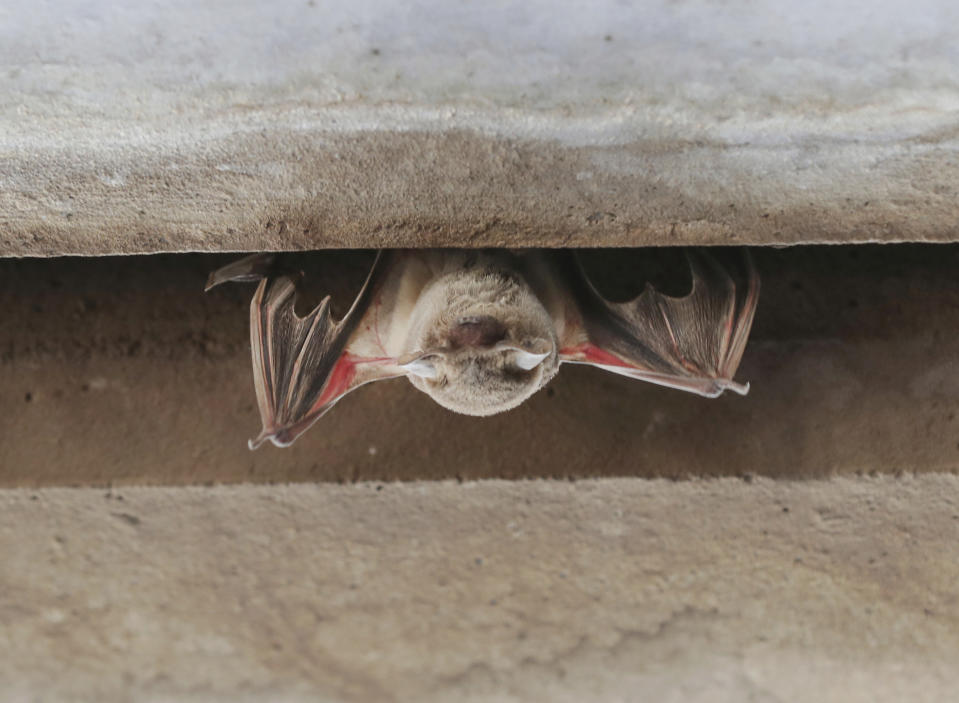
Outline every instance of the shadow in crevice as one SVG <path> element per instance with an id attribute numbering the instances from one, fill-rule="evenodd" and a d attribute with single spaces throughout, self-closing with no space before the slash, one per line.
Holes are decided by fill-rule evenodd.
<path id="1" fill-rule="evenodd" d="M 954 470 L 959 466 L 959 341 L 959 288 L 955 285 L 959 245 L 876 245 L 752 250 L 764 285 L 752 337 L 738 377 L 753 383 L 751 395 L 710 401 L 583 368 L 565 368 L 549 388 L 515 411 L 483 420 L 451 415 L 402 380 L 376 384 L 350 395 L 291 449 L 247 451 L 244 440 L 259 429 L 249 362 L 248 307 L 252 286 L 225 286 L 206 296 L 201 292 L 208 273 L 237 255 L 199 255 L 0 261 L 0 294 L 6 317 L 0 335 L 0 390 L 6 422 L 0 425 L 0 485 L 389 480 L 427 478 L 748 475 L 807 477 L 857 471 Z M 583 252 L 584 264 L 601 286 L 625 299 L 648 281 L 679 295 L 689 285 L 684 260 L 677 250 L 592 250 Z M 329 291 L 342 310 L 364 278 L 372 253 L 335 251 L 296 256 L 309 273 L 315 298 Z"/>

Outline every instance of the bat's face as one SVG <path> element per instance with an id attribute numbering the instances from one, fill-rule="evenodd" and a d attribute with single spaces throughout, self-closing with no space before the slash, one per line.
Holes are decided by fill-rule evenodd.
<path id="1" fill-rule="evenodd" d="M 507 268 L 491 264 L 487 266 L 458 269 L 439 277 L 424 290 L 414 309 L 406 349 L 415 350 L 409 378 L 414 386 L 430 395 L 439 404 L 456 412 L 477 416 L 489 415 L 513 408 L 541 388 L 557 371 L 559 362 L 557 337 L 552 319 L 520 274 Z"/>

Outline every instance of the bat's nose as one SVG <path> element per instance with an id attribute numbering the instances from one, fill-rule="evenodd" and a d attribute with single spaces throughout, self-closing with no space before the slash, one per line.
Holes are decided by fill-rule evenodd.
<path id="1" fill-rule="evenodd" d="M 506 338 L 507 332 L 505 325 L 498 320 L 490 316 L 472 316 L 459 319 L 449 334 L 449 342 L 453 348 L 468 347 L 491 347 L 498 343 Z"/>

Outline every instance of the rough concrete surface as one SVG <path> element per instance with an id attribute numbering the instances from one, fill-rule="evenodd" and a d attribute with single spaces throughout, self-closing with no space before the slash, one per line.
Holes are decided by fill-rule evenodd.
<path id="1" fill-rule="evenodd" d="M 892 247 L 809 247 L 753 252 L 764 285 L 752 334 L 738 377 L 753 384 L 750 394 L 709 400 L 587 368 L 565 366 L 549 387 L 513 411 L 487 418 L 466 417 L 446 411 L 402 379 L 371 384 L 346 397 L 291 448 L 248 450 L 245 441 L 259 431 L 249 351 L 248 308 L 253 286 L 225 286 L 203 295 L 207 273 L 233 257 L 192 256 L 0 261 L 0 306 L 5 315 L 0 344 L 0 485 L 14 486 L 263 481 L 337 481 L 441 478 L 741 475 L 751 473 L 780 477 L 807 477 L 856 472 L 955 471 L 959 468 L 959 294 L 955 284 L 959 246 L 901 245 Z M 587 252 L 585 260 L 595 279 L 627 296 L 643 288 L 645 266 L 662 259 L 659 286 L 681 295 L 689 272 L 678 251 L 606 251 Z M 328 252 L 291 261 L 305 267 L 319 294 L 330 292 L 343 311 L 364 278 L 371 253 Z"/>
<path id="2" fill-rule="evenodd" d="M 291 450 L 246 451 L 245 439 L 258 430 L 246 332 L 249 287 L 199 293 L 207 273 L 226 259 L 214 256 L 0 261 L 0 487 L 0 559 L 0 700 L 194 701 L 944 701 L 959 689 L 959 304 L 956 246 L 896 246 L 756 252 L 765 288 L 740 377 L 753 383 L 751 395 L 709 401 L 586 369 L 565 369 L 549 389 L 512 413 L 481 420 L 451 415 L 401 381 L 377 384 L 350 396 Z M 0 257 L 416 246 L 583 246 L 951 241 L 959 239 L 959 8 L 949 0 L 815 0 L 790 7 L 776 0 L 452 4 L 440 0 L 106 3 L 101 0 L 8 0 L 0 5 Z M 370 252 L 345 252 L 313 261 L 341 305 L 360 281 Z M 616 251 L 585 255 L 605 286 L 652 255 Z"/>
<path id="3" fill-rule="evenodd" d="M 959 477 L 929 475 L 802 482 L 728 479 L 681 482 L 617 479 L 577 482 L 484 482 L 192 488 L 0 490 L 0 682 L 7 700 L 188 701 L 730 701 L 892 702 L 953 700 L 959 680 Z"/>
<path id="4" fill-rule="evenodd" d="M 787 4 L 774 0 L 619 3 L 488 2 L 474 5 L 432 0 L 276 1 L 128 3 L 9 0 L 0 7 L 0 256 L 401 246 L 579 246 L 956 240 L 959 235 L 959 7 L 951 0 L 881 0 Z"/>

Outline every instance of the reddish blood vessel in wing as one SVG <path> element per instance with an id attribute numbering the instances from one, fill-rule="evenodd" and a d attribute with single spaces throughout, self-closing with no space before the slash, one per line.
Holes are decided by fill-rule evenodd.
<path id="1" fill-rule="evenodd" d="M 313 409 L 321 408 L 332 400 L 345 393 L 356 374 L 356 367 L 361 358 L 345 352 L 335 364 L 325 388 L 314 405 Z"/>
<path id="2" fill-rule="evenodd" d="M 633 368 L 633 366 L 625 362 L 620 358 L 605 350 L 588 343 L 584 343 L 573 347 L 565 348 L 561 350 L 561 356 L 579 359 L 594 364 L 610 366 L 617 366 L 627 368 Z"/>

